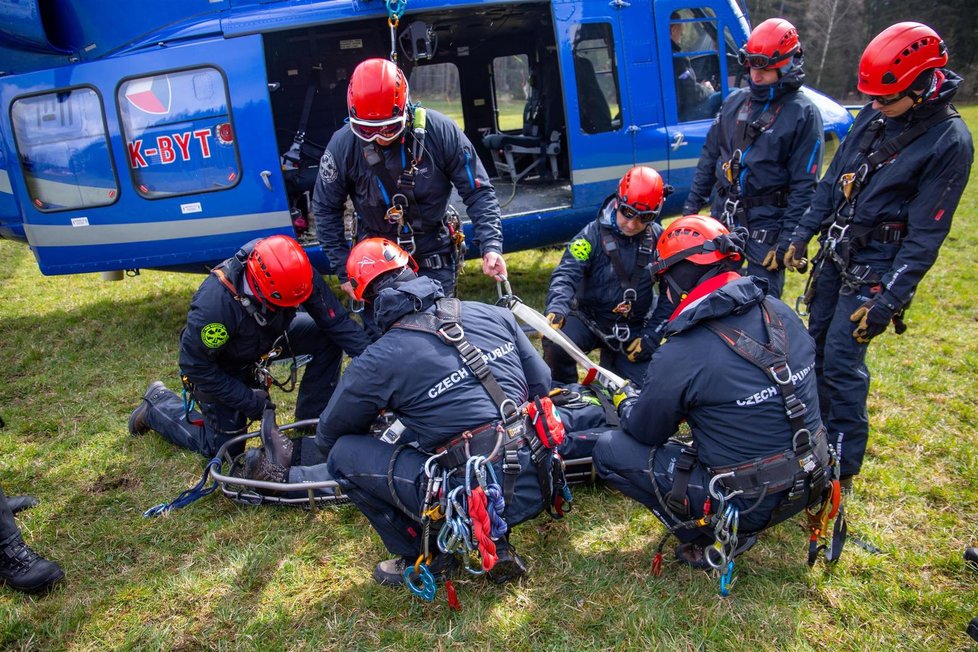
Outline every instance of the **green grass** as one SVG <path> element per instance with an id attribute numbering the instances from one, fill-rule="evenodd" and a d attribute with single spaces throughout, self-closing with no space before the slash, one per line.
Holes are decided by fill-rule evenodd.
<path id="1" fill-rule="evenodd" d="M 885 335 L 872 345 L 869 362 L 874 378 L 869 408 L 872 428 L 869 455 L 851 505 L 850 533 L 884 551 L 873 556 L 851 544 L 837 567 L 805 566 L 807 536 L 794 521 L 773 529 L 739 563 L 732 597 L 719 599 L 716 579 L 667 561 L 660 577 L 650 575 L 651 550 L 662 529 L 650 512 L 602 487 L 578 489 L 575 512 L 560 523 L 541 518 L 517 529 L 513 540 L 531 564 L 533 575 L 516 585 L 498 588 L 474 578 L 457 582 L 463 610 L 449 611 L 442 592 L 433 605 L 372 584 L 370 570 L 386 553 L 366 522 L 352 506 L 309 514 L 298 510 L 241 507 L 215 495 L 161 519 L 144 520 L 143 509 L 175 496 L 198 479 L 204 460 L 166 444 L 157 435 L 129 438 L 126 417 L 152 378 L 176 385 L 177 338 L 198 276 L 151 272 L 117 283 L 104 283 L 95 276 L 42 277 L 27 247 L 0 241 L 0 340 L 3 354 L 0 482 L 7 493 L 33 492 L 43 503 L 18 519 L 28 542 L 66 567 L 67 581 L 50 595 L 37 599 L 0 589 L 0 650 L 379 649 L 547 650 L 551 649 L 778 650 L 845 649 L 957 650 L 969 647 L 964 627 L 978 612 L 978 574 L 964 567 L 962 549 L 978 541 L 974 502 L 978 496 L 978 401 L 978 312 L 974 299 L 978 276 L 978 179 L 973 178 L 942 254 L 915 301 L 905 336 Z M 558 250 L 524 252 L 507 256 L 515 290 L 539 308 Z M 494 299 L 495 290 L 470 263 L 461 288 L 468 298 Z M 973 130 L 978 129 L 978 106 L 963 110 Z M 796 296 L 802 280 L 793 275 L 786 296 Z M 293 398 L 276 395 L 276 402 L 291 410 Z"/>

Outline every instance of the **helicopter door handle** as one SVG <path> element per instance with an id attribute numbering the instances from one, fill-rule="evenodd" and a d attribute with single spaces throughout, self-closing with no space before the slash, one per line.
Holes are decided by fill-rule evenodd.
<path id="1" fill-rule="evenodd" d="M 270 179 L 271 175 L 271 171 L 267 170 L 260 171 L 260 175 L 267 189 L 271 191 L 272 187 Z"/>

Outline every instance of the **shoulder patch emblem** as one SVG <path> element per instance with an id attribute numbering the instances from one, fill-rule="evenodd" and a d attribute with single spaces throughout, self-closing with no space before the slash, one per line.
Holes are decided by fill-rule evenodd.
<path id="1" fill-rule="evenodd" d="M 224 345 L 229 340 L 229 336 L 226 326 L 220 323 L 209 323 L 201 329 L 201 341 L 209 348 L 218 348 Z"/>
<path id="2" fill-rule="evenodd" d="M 337 167 L 331 152 L 327 149 L 324 153 L 321 159 L 319 169 L 319 174 L 322 180 L 326 183 L 332 183 L 337 179 L 338 173 Z"/>
<path id="3" fill-rule="evenodd" d="M 568 247 L 571 254 L 579 261 L 587 261 L 592 250 L 592 245 L 586 238 L 579 238 L 570 243 Z"/>

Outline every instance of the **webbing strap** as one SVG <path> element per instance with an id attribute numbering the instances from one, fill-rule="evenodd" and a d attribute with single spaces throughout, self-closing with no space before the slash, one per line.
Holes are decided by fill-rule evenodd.
<path id="1" fill-rule="evenodd" d="M 457 349 L 464 363 L 476 379 L 478 379 L 497 406 L 504 421 L 511 419 L 518 411 L 518 406 L 513 400 L 506 397 L 505 393 L 494 376 L 480 349 L 469 342 L 466 338 L 461 323 L 461 301 L 454 298 L 443 298 L 436 300 L 436 313 L 413 313 L 406 315 L 392 325 L 392 327 L 431 333 Z"/>
<path id="2" fill-rule="evenodd" d="M 772 307 L 773 299 L 767 296 L 759 306 L 763 315 L 763 321 L 769 344 L 762 344 L 740 329 L 732 328 L 717 322 L 707 322 L 703 324 L 741 357 L 764 371 L 767 376 L 773 380 L 782 397 L 787 417 L 793 432 L 793 450 L 799 455 L 804 454 L 811 445 L 811 436 L 805 424 L 804 417 L 807 411 L 806 405 L 797 395 L 797 390 L 787 358 L 788 345 L 787 334 L 782 321 Z"/>
<path id="3" fill-rule="evenodd" d="M 634 266 L 630 275 L 625 269 L 618 243 L 610 226 L 600 225 L 600 230 L 602 246 L 611 261 L 614 270 L 619 280 L 625 301 L 633 301 L 636 297 L 636 288 L 652 258 L 654 247 L 654 240 L 651 228 L 646 228 L 643 232 L 642 239 L 637 252 Z"/>
<path id="4" fill-rule="evenodd" d="M 234 300 L 238 302 L 246 312 L 261 326 L 267 326 L 267 320 L 261 312 L 256 302 L 245 296 L 241 296 L 234 285 L 228 277 L 224 270 L 225 266 L 237 265 L 244 266 L 238 257 L 236 256 L 224 264 L 214 267 L 210 273 L 214 275 L 229 292 Z"/>

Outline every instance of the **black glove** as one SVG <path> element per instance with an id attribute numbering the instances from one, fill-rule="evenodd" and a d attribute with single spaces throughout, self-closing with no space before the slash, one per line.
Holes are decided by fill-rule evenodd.
<path id="1" fill-rule="evenodd" d="M 893 318 L 896 308 L 884 302 L 879 295 L 875 295 L 865 302 L 851 314 L 850 320 L 858 324 L 852 334 L 858 343 L 867 344 L 875 337 L 883 333 Z"/>
<path id="2" fill-rule="evenodd" d="M 745 227 L 739 226 L 728 234 L 722 234 L 712 240 L 717 252 L 724 254 L 739 254 L 743 255 L 749 234 L 748 230 Z"/>
<path id="3" fill-rule="evenodd" d="M 259 389 L 252 389 L 252 398 L 248 408 L 245 412 L 246 417 L 253 420 L 258 420 L 262 418 L 263 414 L 266 409 L 274 409 L 275 407 L 271 401 L 267 391 Z"/>
<path id="4" fill-rule="evenodd" d="M 651 337 L 643 336 L 633 339 L 625 349 L 627 357 L 630 362 L 643 362 L 651 359 L 652 355 L 658 346 L 658 343 L 653 341 Z"/>

